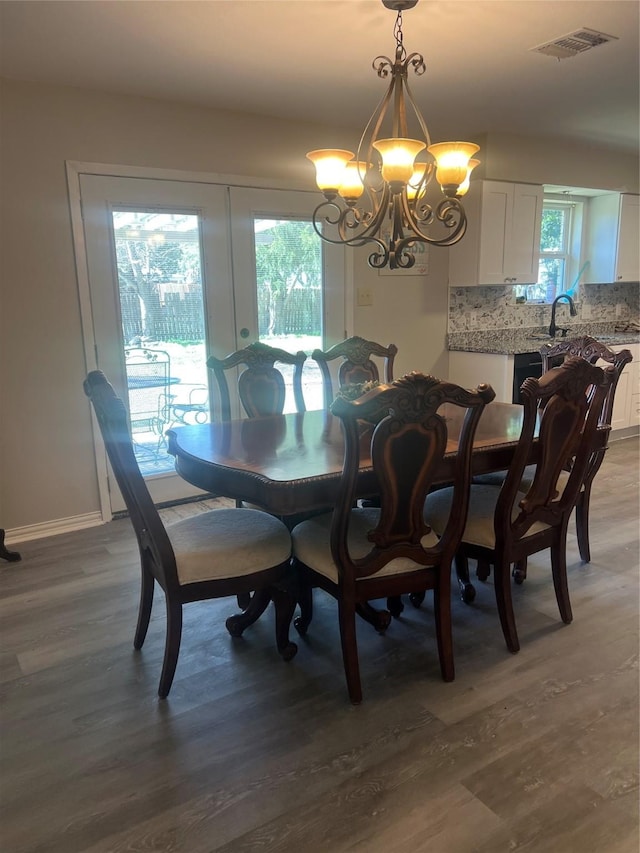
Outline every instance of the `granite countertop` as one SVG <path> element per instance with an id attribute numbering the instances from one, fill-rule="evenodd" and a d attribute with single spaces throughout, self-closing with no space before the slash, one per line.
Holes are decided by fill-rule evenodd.
<path id="1" fill-rule="evenodd" d="M 451 333 L 447 336 L 449 350 L 501 354 L 508 355 L 512 354 L 537 351 L 546 343 L 553 342 L 544 329 L 533 327 L 521 327 L 489 330 L 474 330 Z M 567 336 L 568 340 L 588 334 L 608 346 L 614 346 L 640 343 L 640 331 L 618 331 L 614 322 L 605 324 L 577 324 L 569 329 Z M 561 341 L 562 337 L 556 336 L 555 342 Z"/>

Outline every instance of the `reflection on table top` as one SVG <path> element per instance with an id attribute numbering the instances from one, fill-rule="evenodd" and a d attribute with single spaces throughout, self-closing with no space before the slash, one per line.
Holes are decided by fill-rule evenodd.
<path id="1" fill-rule="evenodd" d="M 341 422 L 326 411 L 309 411 L 302 413 L 182 427 L 168 430 L 169 452 L 176 457 L 176 470 L 187 481 L 204 490 L 257 503 L 276 513 L 285 515 L 333 505 L 343 461 L 343 440 Z M 509 463 L 522 426 L 522 407 L 518 405 L 493 403 L 484 410 L 474 441 L 474 473 L 504 469 Z M 446 459 L 438 476 L 442 482 L 451 481 L 463 413 L 458 407 L 448 405 L 442 409 L 448 421 L 449 437 Z M 367 432 L 363 429 L 361 495 L 376 493 L 375 481 L 371 470 Z"/>

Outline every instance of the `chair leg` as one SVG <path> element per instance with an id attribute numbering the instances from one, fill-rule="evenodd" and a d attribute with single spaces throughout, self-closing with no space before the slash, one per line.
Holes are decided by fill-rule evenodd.
<path id="1" fill-rule="evenodd" d="M 562 621 L 567 624 L 571 623 L 572 619 L 572 612 L 569 595 L 567 578 L 566 563 L 566 543 L 563 541 L 551 547 L 551 559 L 553 580 L 556 597 Z"/>
<path id="2" fill-rule="evenodd" d="M 405 608 L 400 595 L 387 598 L 387 609 L 391 614 L 393 618 L 399 618 Z"/>
<path id="3" fill-rule="evenodd" d="M 510 569 L 510 563 L 501 557 L 494 562 L 494 585 L 498 612 L 507 647 L 513 653 L 519 652 L 520 647 L 516 627 L 511 594 Z"/>
<path id="4" fill-rule="evenodd" d="M 384 634 L 391 622 L 392 617 L 390 611 L 385 609 L 381 610 L 377 610 L 368 602 L 361 602 L 356 605 L 356 611 L 362 619 L 373 626 L 377 633 Z"/>
<path id="5" fill-rule="evenodd" d="M 468 604 L 474 602 L 476 595 L 476 591 L 470 581 L 468 558 L 464 555 L 460 554 L 456 554 L 454 562 L 455 562 L 456 573 L 460 591 L 461 598 L 463 602 Z"/>
<path id="6" fill-rule="evenodd" d="M 134 649 L 141 649 L 145 640 L 149 624 L 152 607 L 155 581 L 153 576 L 146 563 L 146 558 L 143 556 L 141 560 L 141 590 L 137 624 L 134 639 Z"/>
<path id="7" fill-rule="evenodd" d="M 484 558 L 478 558 L 477 563 L 476 575 L 479 580 L 483 582 L 487 580 L 490 574 L 490 570 L 491 566 L 490 562 Z"/>
<path id="8" fill-rule="evenodd" d="M 6 547 L 4 543 L 5 535 L 5 530 L 0 528 L 0 558 L 1 558 L 10 562 L 16 562 L 21 560 L 21 556 L 19 552 L 14 551 L 10 550 Z"/>
<path id="9" fill-rule="evenodd" d="M 441 590 L 439 586 L 434 589 L 434 609 L 437 641 L 439 658 L 442 677 L 445 682 L 453 681 L 455 677 L 453 650 L 450 586 L 446 583 Z"/>
<path id="10" fill-rule="evenodd" d="M 245 629 L 257 621 L 267 608 L 271 600 L 270 588 L 262 588 L 254 592 L 248 606 L 242 613 L 231 616 L 227 618 L 225 625 L 230 635 L 236 637 L 240 637 Z"/>
<path id="11" fill-rule="evenodd" d="M 246 610 L 249 606 L 251 599 L 251 593 L 242 593 L 237 596 L 237 602 L 239 609 Z"/>
<path id="12" fill-rule="evenodd" d="M 290 661 L 297 653 L 297 645 L 289 640 L 289 629 L 297 603 L 296 598 L 290 591 L 276 586 L 271 588 L 271 596 L 274 603 L 275 613 L 276 640 L 278 650 L 284 661 Z"/>
<path id="13" fill-rule="evenodd" d="M 512 576 L 516 584 L 521 585 L 527 577 L 527 558 L 525 557 L 515 563 L 512 572 Z"/>
<path id="14" fill-rule="evenodd" d="M 579 552 L 582 561 L 586 563 L 590 562 L 589 521 L 589 508 L 590 502 L 591 482 L 587 482 L 580 493 L 576 505 L 576 530 Z"/>
<path id="15" fill-rule="evenodd" d="M 310 582 L 308 573 L 305 568 L 298 563 L 294 562 L 293 567 L 296 572 L 296 576 L 298 592 L 298 601 L 300 608 L 300 615 L 294 619 L 294 626 L 301 636 L 305 635 L 313 617 L 313 588 Z"/>
<path id="16" fill-rule="evenodd" d="M 356 636 L 355 611 L 353 605 L 346 606 L 343 600 L 338 600 L 340 632 L 344 666 L 350 702 L 355 705 L 360 704 L 362 700 L 362 696 Z"/>
<path id="17" fill-rule="evenodd" d="M 159 698 L 166 698 L 170 690 L 176 669 L 180 646 L 182 629 L 182 607 L 181 603 L 170 602 L 167 598 L 167 617 L 166 640 L 164 658 L 158 692 Z"/>
<path id="18" fill-rule="evenodd" d="M 421 591 L 419 592 L 411 593 L 409 596 L 409 600 L 415 608 L 419 608 L 423 602 L 425 597 L 425 591 Z"/>

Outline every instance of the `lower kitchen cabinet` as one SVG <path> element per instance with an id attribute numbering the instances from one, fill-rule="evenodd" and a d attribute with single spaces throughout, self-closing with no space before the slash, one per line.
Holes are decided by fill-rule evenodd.
<path id="1" fill-rule="evenodd" d="M 514 390 L 514 373 L 515 355 L 511 354 L 484 353 L 452 350 L 449 354 L 449 380 L 467 388 L 472 388 L 482 383 L 489 383 L 496 393 L 496 402 L 512 402 Z M 640 344 L 612 345 L 614 351 L 629 349 L 633 356 L 633 361 L 625 367 L 618 382 L 612 418 L 612 430 L 629 430 L 640 427 Z M 600 366 L 607 366 L 604 361 Z"/>
<path id="2" fill-rule="evenodd" d="M 449 380 L 466 388 L 473 388 L 482 383 L 487 383 L 492 386 L 496 394 L 495 401 L 512 403 L 514 363 L 514 355 L 460 351 L 451 350 L 449 354 Z"/>
<path id="3" fill-rule="evenodd" d="M 617 386 L 612 417 L 612 431 L 640 426 L 640 344 L 622 346 L 616 346 L 612 348 L 617 352 L 623 349 L 629 349 L 633 356 L 633 361 L 626 365 L 621 375 Z M 607 366 L 603 361 L 600 366 Z"/>

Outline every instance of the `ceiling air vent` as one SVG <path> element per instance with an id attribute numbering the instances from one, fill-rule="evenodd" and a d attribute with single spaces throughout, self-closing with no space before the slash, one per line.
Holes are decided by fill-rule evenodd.
<path id="1" fill-rule="evenodd" d="M 571 58 L 578 54 L 613 40 L 618 40 L 618 37 L 610 35 L 583 27 L 576 31 L 530 49 L 532 52 L 536 52 L 559 59 Z"/>

